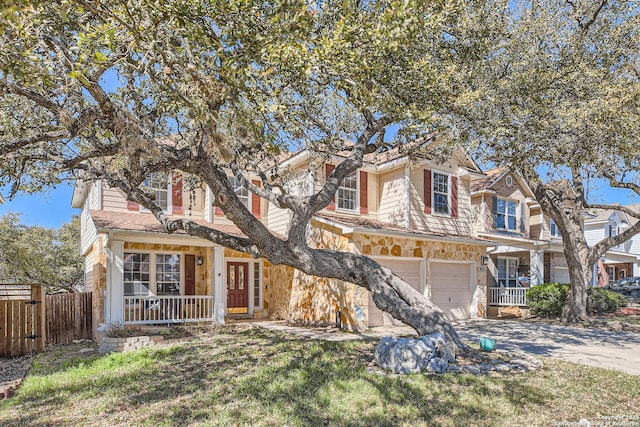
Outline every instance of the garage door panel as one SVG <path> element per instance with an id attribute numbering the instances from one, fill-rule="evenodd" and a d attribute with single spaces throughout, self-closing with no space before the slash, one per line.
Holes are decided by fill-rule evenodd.
<path id="1" fill-rule="evenodd" d="M 387 259 L 376 259 L 377 262 L 391 270 L 395 274 L 401 278 L 419 292 L 422 287 L 421 285 L 420 264 L 419 260 L 414 261 Z M 381 310 L 376 306 L 370 293 L 369 292 L 368 319 L 368 326 L 399 325 L 404 325 L 403 323 L 395 319 L 389 314 Z"/>
<path id="2" fill-rule="evenodd" d="M 470 307 L 472 299 L 471 284 L 471 271 L 470 264 L 438 262 L 430 262 L 431 284 L 431 301 L 446 313 L 451 320 L 465 319 L 470 317 Z"/>

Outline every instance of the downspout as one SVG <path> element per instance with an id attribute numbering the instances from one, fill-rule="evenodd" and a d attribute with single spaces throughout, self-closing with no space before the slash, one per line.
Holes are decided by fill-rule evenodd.
<path id="1" fill-rule="evenodd" d="M 404 193 L 405 198 L 404 213 L 404 222 L 403 226 L 406 228 L 410 228 L 410 168 L 408 164 L 406 164 L 404 174 L 404 189 L 405 195 Z"/>

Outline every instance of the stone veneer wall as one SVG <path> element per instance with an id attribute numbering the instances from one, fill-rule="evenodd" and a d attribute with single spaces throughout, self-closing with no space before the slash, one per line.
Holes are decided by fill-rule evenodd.
<path id="1" fill-rule="evenodd" d="M 316 223 L 310 240 L 316 242 L 316 247 L 364 254 L 374 256 L 389 256 L 422 258 L 434 261 L 464 261 L 475 262 L 477 266 L 476 276 L 477 286 L 475 298 L 478 303 L 477 311 L 479 316 L 485 317 L 486 311 L 486 276 L 479 258 L 486 253 L 486 248 L 482 246 L 447 242 L 442 242 L 359 234 L 354 235 L 351 239 L 341 235 L 332 227 Z M 289 307 L 289 320 L 301 323 L 334 323 L 336 319 L 336 312 L 340 310 L 342 326 L 350 329 L 364 329 L 368 323 L 368 310 L 369 292 L 355 285 L 332 279 L 319 278 L 295 271 Z M 364 319 L 358 319 L 356 315 L 356 306 L 363 311 Z M 430 285 L 430 274 L 427 270 L 427 293 Z"/>
<path id="2" fill-rule="evenodd" d="M 293 268 L 281 265 L 273 265 L 265 259 L 262 260 L 263 308 L 267 315 L 274 319 L 287 319 L 288 308 L 292 284 Z M 226 248 L 224 252 L 225 259 L 230 258 L 242 258 L 248 261 L 252 260 L 251 255 Z"/>
<path id="3" fill-rule="evenodd" d="M 106 236 L 100 234 L 95 241 L 92 248 L 94 262 L 93 269 L 92 311 L 93 321 L 93 337 L 97 339 L 97 327 L 105 322 L 105 303 L 106 297 L 107 267 Z"/>

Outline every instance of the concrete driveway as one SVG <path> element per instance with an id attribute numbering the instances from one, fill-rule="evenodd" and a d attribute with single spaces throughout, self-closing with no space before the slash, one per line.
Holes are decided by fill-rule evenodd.
<path id="1" fill-rule="evenodd" d="M 620 370 L 630 374 L 640 375 L 640 335 L 618 332 L 533 323 L 527 323 L 518 321 L 480 319 L 461 322 L 456 322 L 455 327 L 462 338 L 470 342 L 479 343 L 481 337 L 487 337 L 497 340 L 496 349 L 517 349 L 531 354 L 556 358 L 592 366 Z"/>

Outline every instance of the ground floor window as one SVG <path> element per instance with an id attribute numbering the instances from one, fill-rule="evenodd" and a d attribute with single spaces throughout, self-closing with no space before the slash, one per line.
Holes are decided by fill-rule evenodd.
<path id="1" fill-rule="evenodd" d="M 124 277 L 124 296 L 172 295 L 180 295 L 181 263 L 181 256 L 177 254 L 155 253 L 145 253 L 125 252 L 123 261 Z"/>
<path id="2" fill-rule="evenodd" d="M 517 277 L 518 259 L 510 258 L 498 258 L 497 263 L 497 277 L 498 285 L 502 287 L 516 287 Z"/>
<path id="3" fill-rule="evenodd" d="M 261 300 L 260 269 L 260 263 L 254 263 L 253 267 L 253 276 L 254 298 L 254 307 L 261 307 Z"/>

